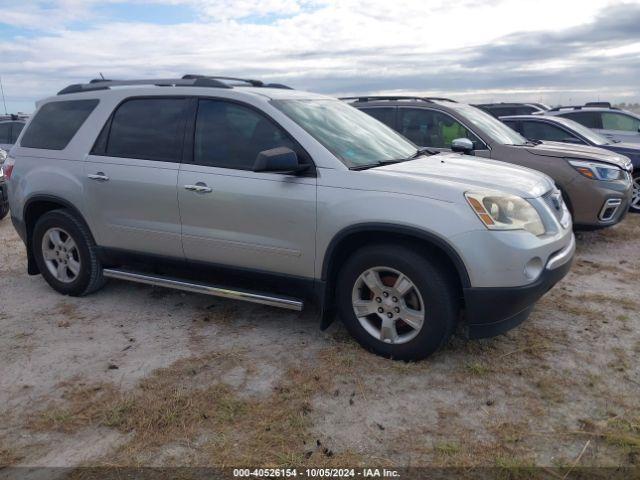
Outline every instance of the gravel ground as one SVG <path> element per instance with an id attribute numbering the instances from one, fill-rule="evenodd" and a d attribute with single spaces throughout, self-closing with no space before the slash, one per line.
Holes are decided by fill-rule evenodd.
<path id="1" fill-rule="evenodd" d="M 51 290 L 40 276 L 27 276 L 24 250 L 7 217 L 0 225 L 0 465 L 34 466 L 127 465 L 237 465 L 252 459 L 263 465 L 494 466 L 504 468 L 538 465 L 547 467 L 633 465 L 640 461 L 640 375 L 636 363 L 640 349 L 640 215 L 631 215 L 621 224 L 608 230 L 578 234 L 578 255 L 571 273 L 541 300 L 529 320 L 505 336 L 474 342 L 457 338 L 428 361 L 411 364 L 380 359 L 357 347 L 337 321 L 327 332 L 319 332 L 315 312 L 294 313 L 271 308 L 115 281 L 85 299 L 64 297 Z"/>

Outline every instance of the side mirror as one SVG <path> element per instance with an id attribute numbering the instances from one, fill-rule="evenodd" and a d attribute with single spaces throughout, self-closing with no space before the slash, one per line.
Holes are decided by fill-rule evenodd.
<path id="1" fill-rule="evenodd" d="M 279 147 L 273 149 L 265 150 L 259 153 L 256 158 L 253 168 L 253 172 L 267 172 L 289 174 L 297 174 L 309 169 L 309 164 L 300 164 L 297 154 L 291 149 L 284 147 Z"/>
<path id="2" fill-rule="evenodd" d="M 474 149 L 474 144 L 470 139 L 466 138 L 457 138 L 452 141 L 451 148 L 452 151 L 466 154 L 470 154 Z"/>

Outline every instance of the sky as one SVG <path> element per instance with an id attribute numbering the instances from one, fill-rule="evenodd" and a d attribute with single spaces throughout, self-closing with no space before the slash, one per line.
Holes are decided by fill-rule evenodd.
<path id="1" fill-rule="evenodd" d="M 334 0 L 0 0 L 0 74 L 9 112 L 33 112 L 35 100 L 52 95 L 69 84 L 85 82 L 102 74 L 107 78 L 168 78 L 190 73 L 255 78 L 336 96 L 387 93 L 444 96 L 467 102 L 504 101 L 541 101 L 555 105 L 597 100 L 617 102 L 640 102 L 640 0 L 628 1 L 602 0 Z"/>

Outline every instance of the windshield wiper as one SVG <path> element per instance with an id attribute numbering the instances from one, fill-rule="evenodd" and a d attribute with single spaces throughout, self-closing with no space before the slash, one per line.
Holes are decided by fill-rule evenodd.
<path id="1" fill-rule="evenodd" d="M 415 159 L 423 155 L 434 155 L 440 153 L 439 151 L 431 149 L 427 147 L 421 147 L 416 150 L 416 152 L 410 156 L 406 158 L 401 159 L 397 159 L 383 160 L 368 164 L 352 166 L 349 170 L 365 170 L 371 168 L 393 164 L 407 161 Z"/>
<path id="2" fill-rule="evenodd" d="M 350 170 L 365 170 L 371 168 L 403 162 L 408 159 L 391 159 L 389 160 L 383 160 L 375 162 L 368 164 L 358 165 L 350 167 Z"/>

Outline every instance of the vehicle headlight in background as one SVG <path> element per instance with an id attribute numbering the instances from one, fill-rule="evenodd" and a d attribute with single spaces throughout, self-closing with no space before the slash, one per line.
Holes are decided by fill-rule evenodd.
<path id="1" fill-rule="evenodd" d="M 3 179 L 4 177 L 4 171 L 2 165 L 0 165 L 0 179 Z"/>
<path id="2" fill-rule="evenodd" d="M 611 181 L 624 179 L 626 176 L 624 170 L 616 166 L 604 163 L 573 160 L 569 160 L 569 163 L 580 173 L 584 176 L 596 180 Z"/>
<path id="3" fill-rule="evenodd" d="M 467 192 L 465 196 L 468 203 L 487 228 L 493 230 L 525 230 L 537 236 L 545 233 L 545 228 L 541 218 L 536 209 L 526 200 L 518 196 L 498 193 L 486 194 Z"/>

